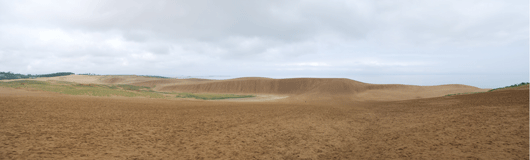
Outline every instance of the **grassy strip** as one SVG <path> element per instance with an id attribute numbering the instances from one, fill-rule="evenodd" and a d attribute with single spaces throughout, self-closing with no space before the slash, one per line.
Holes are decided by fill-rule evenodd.
<path id="1" fill-rule="evenodd" d="M 462 95 L 471 94 L 482 93 L 486 93 L 484 92 L 465 92 L 467 93 L 462 93 L 450 94 L 444 95 L 447 96 Z"/>
<path id="2" fill-rule="evenodd" d="M 74 95 L 79 95 L 102 96 L 111 96 L 138 97 L 164 98 L 163 94 L 141 90 L 139 89 L 147 89 L 144 87 L 131 87 L 130 85 L 120 86 L 112 86 L 92 84 L 82 84 L 59 82 L 46 82 L 40 81 L 20 80 L 22 81 L 0 82 L 0 87 L 21 88 L 29 88 L 38 90 L 47 91 L 65 94 Z M 130 90 L 134 91 L 136 92 L 131 92 Z M 149 87 L 146 88 L 149 89 Z"/>
<path id="3" fill-rule="evenodd" d="M 253 95 L 246 95 L 224 94 L 205 94 L 183 93 L 160 92 L 154 91 L 149 87 L 128 85 L 123 84 L 117 85 L 110 85 L 88 84 L 81 84 L 69 82 L 57 81 L 49 81 L 19 80 L 20 81 L 0 82 L 0 87 L 21 88 L 29 88 L 38 90 L 47 91 L 65 94 L 74 95 L 106 96 L 111 96 L 138 97 L 161 98 L 165 98 L 164 94 L 177 94 L 176 98 L 193 98 L 205 100 L 215 100 L 220 99 L 239 98 L 243 98 L 256 97 Z"/>
<path id="4" fill-rule="evenodd" d="M 150 87 L 141 86 L 137 86 L 122 84 L 118 84 L 120 85 L 116 85 L 119 87 L 126 90 L 139 91 L 143 89 L 150 89 Z"/>
<path id="5" fill-rule="evenodd" d="M 519 84 L 516 84 L 504 87 L 492 89 L 487 92 L 490 92 L 495 90 L 504 89 L 511 88 L 527 85 L 529 85 L 529 82 L 523 82 Z"/>
<path id="6" fill-rule="evenodd" d="M 185 93 L 175 93 L 178 95 L 175 97 L 180 98 L 192 98 L 206 100 L 215 100 L 222 99 L 239 98 L 243 98 L 256 97 L 253 95 L 244 95 L 226 94 L 203 94 Z"/>

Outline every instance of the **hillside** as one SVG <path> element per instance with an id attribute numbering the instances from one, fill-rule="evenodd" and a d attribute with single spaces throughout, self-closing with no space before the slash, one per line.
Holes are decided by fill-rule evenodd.
<path id="1" fill-rule="evenodd" d="M 450 85 L 426 86 L 405 85 L 397 84 L 371 84 L 343 78 L 302 78 L 276 79 L 257 77 L 248 77 L 225 80 L 191 79 L 184 79 L 162 78 L 131 75 L 112 76 L 72 75 L 67 76 L 40 78 L 36 78 L 31 80 L 46 81 L 64 81 L 85 84 L 102 84 L 113 85 L 124 84 L 138 86 L 151 87 L 154 91 L 171 92 L 212 93 L 247 94 L 286 97 L 293 99 L 304 101 L 308 99 L 314 100 L 319 99 L 329 99 L 333 97 L 340 97 L 357 101 L 385 101 L 415 99 L 423 98 L 440 97 L 449 94 L 472 92 L 484 92 L 489 90 L 471 86 L 454 84 Z M 11 80 L 2 80 L 5 81 L 13 81 Z"/>
<path id="2" fill-rule="evenodd" d="M 222 93 L 236 93 L 259 94 L 304 94 L 315 93 L 326 94 L 324 93 L 333 94 L 351 94 L 366 90 L 368 85 L 364 83 L 346 79 L 332 79 L 310 78 L 277 79 L 253 78 L 249 79 L 246 78 L 242 79 L 234 79 L 230 80 L 214 81 L 206 83 L 190 84 L 179 84 L 168 86 L 161 88 L 162 91 L 172 91 L 195 92 Z"/>
<path id="3" fill-rule="evenodd" d="M 309 103 L 312 99 L 306 101 L 263 101 L 255 102 L 213 101 L 203 101 L 176 99 L 76 96 L 54 93 L 0 87 L 0 120 L 3 124 L 0 128 L 0 159 L 529 159 L 529 125 L 528 88 L 521 90 L 503 90 L 474 94 L 401 101 L 371 102 L 350 101 L 337 95 L 330 99 Z M 374 85 L 380 88 L 357 93 L 370 93 L 374 91 L 404 93 L 432 89 L 428 87 L 399 85 Z M 306 90 L 314 91 L 330 82 L 330 86 L 341 84 L 329 79 L 319 80 L 314 79 L 312 88 L 307 86 Z M 468 87 L 459 85 L 432 86 L 440 91 L 449 88 Z M 275 80 L 271 82 L 280 84 L 288 82 L 305 82 L 304 78 L 295 80 Z M 295 88 L 287 91 L 298 92 Z"/>
<path id="4" fill-rule="evenodd" d="M 242 78 L 235 79 L 192 84 L 179 84 L 169 85 L 159 88 L 162 91 L 192 92 L 205 93 L 228 93 L 251 94 L 278 94 L 309 98 L 336 96 L 344 96 L 352 98 L 356 100 L 398 100 L 437 97 L 452 93 L 467 92 L 479 92 L 488 90 L 464 85 L 450 85 L 428 86 L 399 85 L 395 84 L 383 85 L 365 83 L 348 79 L 326 78 L 303 78 L 281 79 L 255 78 Z"/>

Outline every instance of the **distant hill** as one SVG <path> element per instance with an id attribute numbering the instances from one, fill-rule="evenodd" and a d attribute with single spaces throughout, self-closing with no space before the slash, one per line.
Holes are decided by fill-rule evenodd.
<path id="1" fill-rule="evenodd" d="M 69 72 L 60 72 L 48 74 L 34 75 L 29 74 L 27 75 L 15 73 L 7 72 L 0 72 L 0 80 L 17 79 L 37 78 L 42 77 L 53 77 L 71 75 L 75 73 Z"/>
<path id="2" fill-rule="evenodd" d="M 398 84 L 373 84 L 365 83 L 349 79 L 339 78 L 298 78 L 280 79 L 260 78 L 254 77 L 252 78 L 241 78 L 225 80 L 214 80 L 202 82 L 190 83 L 180 83 L 164 85 L 159 88 L 160 91 L 175 92 L 208 93 L 222 93 L 245 94 L 278 94 L 295 96 L 299 99 L 316 99 L 324 97 L 345 97 L 359 101 L 370 100 L 378 101 L 385 100 L 402 100 L 437 97 L 452 93 L 475 92 L 483 92 L 488 90 L 470 86 L 453 84 L 449 85 L 427 86 L 402 85 Z"/>

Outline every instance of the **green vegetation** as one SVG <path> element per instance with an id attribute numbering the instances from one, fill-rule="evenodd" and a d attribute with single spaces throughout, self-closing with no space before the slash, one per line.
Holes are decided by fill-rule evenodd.
<path id="1" fill-rule="evenodd" d="M 54 92 L 59 93 L 73 95 L 105 96 L 143 97 L 156 98 L 166 98 L 166 95 L 177 95 L 176 98 L 192 98 L 206 100 L 228 99 L 231 98 L 243 98 L 256 97 L 253 95 L 246 95 L 224 94 L 204 94 L 184 93 L 164 92 L 160 92 L 154 91 L 149 87 L 128 85 L 124 84 L 114 85 L 86 84 L 80 84 L 71 82 L 57 81 L 48 81 L 22 80 L 18 80 L 16 81 L 4 82 L 0 82 L 0 87 L 20 88 L 24 88 L 37 90 Z"/>
<path id="2" fill-rule="evenodd" d="M 119 84 L 118 87 L 119 87 L 126 90 L 136 91 L 145 90 L 149 90 L 150 88 L 151 87 L 140 86 L 136 86 L 123 84 Z"/>
<path id="3" fill-rule="evenodd" d="M 253 95 L 244 95 L 226 94 L 203 94 L 185 93 L 177 93 L 177 98 L 192 98 L 206 100 L 216 100 L 220 99 L 239 98 L 243 98 L 256 97 Z"/>
<path id="4" fill-rule="evenodd" d="M 27 80 L 17 80 L 19 81 L 2 82 L 0 82 L 1 87 L 2 86 L 11 87 L 19 87 L 25 85 L 44 85 L 48 84 L 50 83 L 41 81 Z"/>
<path id="5" fill-rule="evenodd" d="M 163 94 L 141 90 L 137 90 L 131 91 L 131 89 L 137 89 L 133 87 L 127 86 L 123 88 L 119 86 L 114 86 L 91 84 L 80 84 L 65 82 L 49 82 L 26 80 L 19 80 L 21 81 L 0 82 L 0 87 L 21 88 L 26 88 L 59 93 L 73 95 L 79 95 L 102 96 L 112 96 L 137 97 L 163 98 L 165 97 Z"/>
<path id="6" fill-rule="evenodd" d="M 61 72 L 48 74 L 36 75 L 27 74 L 29 75 L 19 74 L 17 74 L 9 72 L 0 72 L 0 80 L 9 79 L 23 79 L 30 78 L 47 77 L 53 77 L 62 76 L 71 75 L 75 73 L 69 72 Z"/>
<path id="7" fill-rule="evenodd" d="M 485 92 L 465 92 L 467 93 L 462 93 L 450 94 L 444 95 L 447 96 L 462 95 L 470 94 L 483 93 Z"/>
<path id="8" fill-rule="evenodd" d="M 487 92 L 490 92 L 496 90 L 510 88 L 522 86 L 527 85 L 529 85 L 529 82 L 523 82 L 519 84 L 516 84 L 504 87 L 492 89 Z"/>
<path id="9" fill-rule="evenodd" d="M 39 75 L 35 75 L 35 77 L 54 77 L 61 76 L 72 75 L 75 73 L 69 72 L 60 72 L 56 73 L 47 74 Z"/>

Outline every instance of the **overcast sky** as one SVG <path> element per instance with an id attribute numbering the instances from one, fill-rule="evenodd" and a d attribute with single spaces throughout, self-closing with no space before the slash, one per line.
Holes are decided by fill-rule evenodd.
<path id="1" fill-rule="evenodd" d="M 510 1 L 490 0 L 442 0 L 436 1 L 414 0 L 390 0 L 300 1 L 272 0 L 256 1 L 202 0 L 134 1 L 130 0 L 116 1 L 77 0 L 55 1 L 40 0 L 32 1 L 0 0 L 0 70 L 26 74 L 38 74 L 67 71 L 78 73 L 155 75 L 170 76 L 231 76 L 218 78 L 257 77 L 286 78 L 303 77 L 322 77 L 347 78 L 368 83 L 429 85 L 452 84 L 463 84 L 486 88 L 491 88 L 529 81 L 529 0 Z"/>

